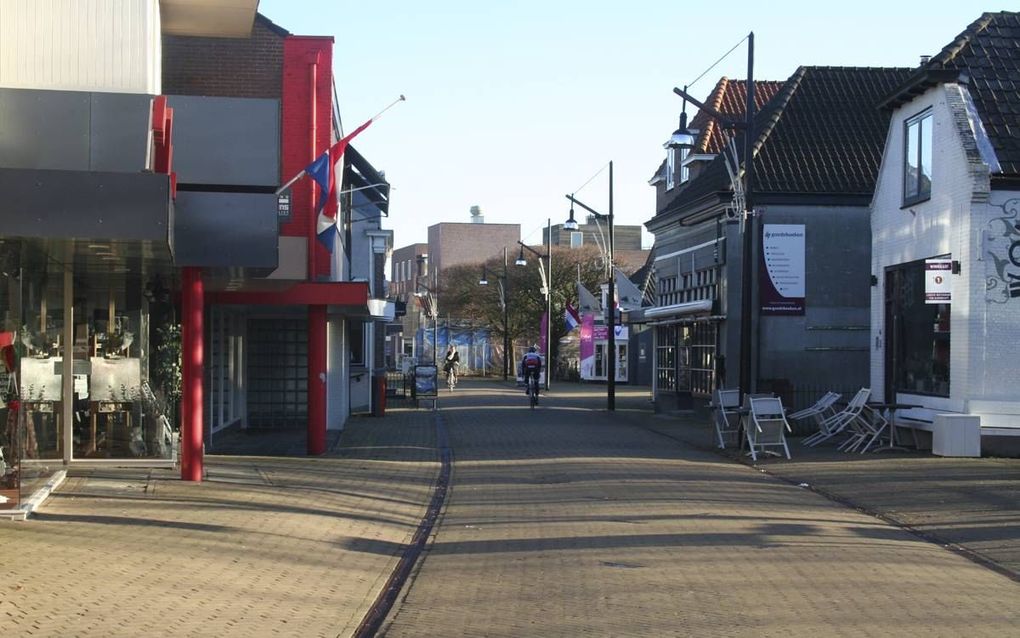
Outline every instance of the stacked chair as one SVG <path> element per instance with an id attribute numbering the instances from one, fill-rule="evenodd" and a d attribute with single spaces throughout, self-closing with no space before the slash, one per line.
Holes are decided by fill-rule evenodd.
<path id="1" fill-rule="evenodd" d="M 860 434 L 864 426 L 863 422 L 868 421 L 862 415 L 871 392 L 870 388 L 861 388 L 844 409 L 833 413 L 818 420 L 819 431 L 805 438 L 802 443 L 809 446 L 816 446 L 837 436 L 849 432 L 851 437 L 841 444 L 841 449 L 851 441 L 859 445 Z"/>
<path id="2" fill-rule="evenodd" d="M 785 415 L 781 400 L 774 397 L 757 397 L 753 395 L 749 399 L 750 407 L 750 420 L 745 430 L 745 434 L 750 451 L 753 460 L 757 461 L 757 452 L 766 452 L 766 447 L 781 447 L 787 459 L 791 459 L 785 436 L 786 432 L 792 431 Z"/>
<path id="3" fill-rule="evenodd" d="M 740 395 L 739 390 L 729 390 L 717 389 L 715 395 L 712 406 L 715 411 L 715 425 L 720 449 L 726 449 L 726 438 L 739 436 L 740 416 L 738 410 L 740 403 Z"/>

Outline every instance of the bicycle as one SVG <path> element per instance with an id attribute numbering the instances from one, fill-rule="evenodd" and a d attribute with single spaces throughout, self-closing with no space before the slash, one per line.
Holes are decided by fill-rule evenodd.
<path id="1" fill-rule="evenodd" d="M 531 409 L 534 409 L 538 403 L 538 397 L 539 391 L 537 376 L 528 374 L 525 379 L 526 387 L 526 391 L 528 395 Z"/>
<path id="2" fill-rule="evenodd" d="M 457 383 L 457 378 L 456 367 L 454 366 L 447 371 L 447 383 L 451 393 L 455 387 Z"/>

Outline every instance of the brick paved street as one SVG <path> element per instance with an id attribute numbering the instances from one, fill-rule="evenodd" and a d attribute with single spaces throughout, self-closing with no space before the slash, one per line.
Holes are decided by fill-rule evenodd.
<path id="1" fill-rule="evenodd" d="M 351 636 L 375 600 L 426 510 L 438 472 L 436 419 L 447 433 L 454 460 L 450 494 L 428 549 L 380 632 L 388 636 L 913 636 L 1016 636 L 1020 583 L 1009 577 L 1019 550 L 1016 459 L 937 459 L 924 454 L 849 456 L 794 447 L 794 461 L 767 460 L 755 468 L 711 450 L 704 421 L 651 415 L 646 390 L 619 388 L 617 415 L 605 413 L 605 387 L 562 384 L 532 413 L 522 392 L 505 384 L 466 379 L 454 394 L 442 393 L 438 414 L 394 401 L 385 418 L 355 418 L 329 457 L 210 456 L 206 483 L 182 484 L 170 471 L 78 470 L 34 518 L 0 525 L 4 564 L 0 611 L 5 636 Z M 950 535 L 999 566 L 999 572 L 866 513 L 872 511 Z M 220 448 L 254 454 L 260 442 L 221 439 Z M 272 435 L 262 443 L 279 454 L 301 447 Z M 822 494 L 797 486 L 803 477 Z"/>

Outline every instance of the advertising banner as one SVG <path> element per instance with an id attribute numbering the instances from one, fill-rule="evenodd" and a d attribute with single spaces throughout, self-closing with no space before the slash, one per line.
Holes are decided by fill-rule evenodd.
<path id="1" fill-rule="evenodd" d="M 760 284 L 759 291 L 761 313 L 768 315 L 805 315 L 805 226 L 794 224 L 764 224 L 762 230 L 761 257 L 759 261 Z"/>
<path id="2" fill-rule="evenodd" d="M 587 379 L 593 377 L 595 358 L 594 335 L 595 327 L 593 314 L 587 312 L 582 314 L 581 321 L 579 348 L 580 366 L 580 375 L 582 379 Z"/>

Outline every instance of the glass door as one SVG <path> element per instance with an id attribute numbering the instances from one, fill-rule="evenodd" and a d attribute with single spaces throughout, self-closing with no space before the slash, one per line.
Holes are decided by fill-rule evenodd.
<path id="1" fill-rule="evenodd" d="M 628 367 L 629 363 L 628 354 L 628 343 L 616 343 L 617 351 L 617 359 L 615 373 L 616 381 L 621 382 L 627 382 L 628 378 Z"/>
<path id="2" fill-rule="evenodd" d="M 607 375 L 605 361 L 606 342 L 599 342 L 595 344 L 595 355 L 594 378 L 597 379 L 606 379 Z"/>

